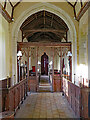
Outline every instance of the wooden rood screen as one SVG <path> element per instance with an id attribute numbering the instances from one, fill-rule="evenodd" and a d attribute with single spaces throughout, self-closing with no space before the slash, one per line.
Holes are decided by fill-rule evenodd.
<path id="1" fill-rule="evenodd" d="M 29 62 L 29 54 L 30 49 L 28 48 L 35 47 L 36 47 L 36 77 L 37 75 L 37 71 L 38 57 L 38 48 L 41 47 L 47 47 L 45 48 L 49 47 L 47 48 L 52 47 L 53 49 L 53 62 L 54 60 L 54 54 L 55 56 L 54 51 L 55 53 L 54 48 L 60 48 L 61 59 L 60 63 L 61 62 L 62 65 L 62 59 L 63 55 L 62 57 L 63 52 L 63 48 L 67 48 L 70 52 L 71 50 L 71 42 L 66 42 L 68 43 L 64 42 L 60 43 L 62 42 L 53 42 L 51 43 L 52 42 L 48 43 L 32 42 L 19 42 L 16 44 L 18 44 L 20 51 L 23 47 L 24 48 L 26 49 L 27 47 L 27 61 Z M 28 74 L 27 72 L 29 78 L 29 63 L 27 64 L 28 65 L 27 68 Z M 73 78 L 71 76 L 72 72 L 70 74 L 70 78 Z M 53 76 L 54 74 L 54 67 L 53 69 Z M 62 71 L 61 72 L 62 74 Z"/>
<path id="2" fill-rule="evenodd" d="M 47 43 L 33 42 L 19 42 L 17 43 L 20 51 L 21 49 L 22 51 L 22 47 L 24 50 L 24 48 L 28 50 L 26 50 L 27 56 L 27 62 L 28 62 L 27 66 L 27 70 L 28 74 L 27 72 L 28 78 L 29 80 L 29 52 L 31 47 L 35 47 L 36 49 L 36 67 L 35 65 L 36 71 L 36 77 L 37 79 L 38 71 L 37 73 L 38 59 L 38 48 L 43 47 L 49 48 L 50 46 L 53 50 L 52 49 L 53 53 L 53 64 L 52 75 L 54 78 L 54 60 L 55 52 L 54 48 L 60 48 L 60 55 L 61 53 L 60 58 L 61 58 L 60 62 L 62 66 L 62 59 L 64 51 L 63 52 L 64 48 L 67 48 L 68 51 L 71 51 L 71 42 L 66 42 L 68 43 L 64 42 L 60 43 L 62 42 L 53 42 Z M 71 78 L 72 74 L 72 68 L 69 69 L 71 69 L 70 76 L 71 81 L 72 80 L 72 76 Z M 61 73 L 62 75 L 62 71 L 61 69 Z M 62 67 L 61 65 L 60 68 Z M 71 63 L 72 65 L 72 62 Z"/>
<path id="3" fill-rule="evenodd" d="M 34 47 L 43 47 L 41 46 L 48 47 L 66 47 L 67 49 L 67 47 L 71 48 L 71 42 L 66 42 L 68 43 L 64 42 L 60 43 L 62 42 L 55 43 L 57 42 L 51 42 L 53 43 L 49 42 L 51 43 L 46 43 L 32 42 L 18 42 L 19 47 L 21 48 Z"/>

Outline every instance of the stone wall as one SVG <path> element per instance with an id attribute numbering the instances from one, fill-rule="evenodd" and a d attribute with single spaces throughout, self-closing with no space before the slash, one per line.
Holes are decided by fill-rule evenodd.
<path id="1" fill-rule="evenodd" d="M 6 76 L 11 76 L 11 55 L 10 57 L 11 53 L 11 42 L 9 38 L 10 32 L 10 27 L 9 23 L 5 20 L 3 16 L 0 14 L 0 80 L 6 79 L 8 77 Z"/>

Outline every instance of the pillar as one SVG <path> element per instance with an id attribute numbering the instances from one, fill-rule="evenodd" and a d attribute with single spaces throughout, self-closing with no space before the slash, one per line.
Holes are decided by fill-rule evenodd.
<path id="1" fill-rule="evenodd" d="M 72 81 L 72 56 L 69 56 L 70 64 L 70 81 Z M 72 50 L 70 45 L 70 51 L 72 54 Z"/>
<path id="2" fill-rule="evenodd" d="M 53 58 L 52 71 L 52 93 L 54 90 L 54 46 L 53 48 Z"/>
<path id="3" fill-rule="evenodd" d="M 60 49 L 60 70 L 62 76 L 62 46 Z"/>
<path id="4" fill-rule="evenodd" d="M 27 77 L 29 80 L 29 48 L 27 48 Z"/>
<path id="5" fill-rule="evenodd" d="M 90 7 L 89 6 L 88 13 L 88 76 L 89 84 L 89 88 L 90 90 L 90 21 L 89 23 L 90 19 L 90 13 L 89 15 L 90 11 Z M 90 117 L 90 92 L 89 90 L 88 100 L 88 117 Z"/>
<path id="6" fill-rule="evenodd" d="M 88 79 L 90 84 L 90 21 L 89 23 L 90 19 L 90 13 L 89 15 L 90 11 L 90 7 L 88 10 Z M 89 87 L 90 87 L 90 86 L 89 85 Z"/>
<path id="7" fill-rule="evenodd" d="M 38 85 L 39 84 L 38 77 L 38 47 L 36 47 L 36 84 Z M 38 89 L 37 87 L 36 89 Z"/>

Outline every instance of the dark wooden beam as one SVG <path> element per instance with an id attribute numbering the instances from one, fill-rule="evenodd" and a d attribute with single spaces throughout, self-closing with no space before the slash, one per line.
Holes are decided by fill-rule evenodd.
<path id="1" fill-rule="evenodd" d="M 4 10 L 6 8 L 7 0 L 5 0 L 4 6 Z"/>
<path id="2" fill-rule="evenodd" d="M 37 46 L 38 47 L 42 46 L 43 47 L 70 47 L 71 46 L 71 42 L 65 43 L 66 42 L 62 43 L 61 42 L 55 43 L 57 42 L 50 43 L 46 43 L 32 42 L 18 42 L 18 44 L 20 48 L 33 47 Z"/>
<path id="3" fill-rule="evenodd" d="M 21 0 L 15 4 L 14 7 L 14 8 L 18 6 L 17 5 L 23 0 Z"/>
<path id="4" fill-rule="evenodd" d="M 53 27 L 58 28 L 58 29 L 62 27 L 63 29 L 67 29 L 68 32 L 68 27 L 64 21 L 62 19 L 55 15 L 52 14 L 54 13 L 50 13 L 50 16 L 47 16 L 47 12 L 45 12 L 45 14 L 44 12 L 41 16 L 40 13 L 36 13 L 27 18 L 20 28 L 22 30 L 26 28 L 27 30 L 30 26 L 31 29 L 32 27 L 32 29 L 37 27 L 38 29 L 39 25 L 43 24 L 44 27 L 44 23 L 46 26 L 47 24 L 51 27 L 52 27 L 52 23 L 53 23 Z M 34 15 L 37 14 L 37 17 Z M 53 17 L 54 15 L 54 19 Z M 41 12 L 42 14 L 42 11 Z M 46 15 L 43 15 L 44 14 Z"/>
<path id="5" fill-rule="evenodd" d="M 53 22 L 53 16 L 52 14 L 51 26 L 52 28 Z"/>
<path id="6" fill-rule="evenodd" d="M 0 11 L 3 16 L 9 23 L 13 21 L 12 20 L 10 16 L 7 12 L 0 3 Z"/>
<path id="7" fill-rule="evenodd" d="M 24 38 L 22 39 L 29 37 L 31 35 L 33 35 L 33 33 L 29 33 L 21 37 Z M 23 31 L 22 30 L 22 32 L 23 32 Z"/>
<path id="8" fill-rule="evenodd" d="M 83 5 L 82 0 L 80 0 L 81 6 L 82 9 Z"/>
<path id="9" fill-rule="evenodd" d="M 68 42 L 68 35 L 66 31 L 66 42 Z"/>
<path id="10" fill-rule="evenodd" d="M 14 10 L 14 6 L 12 9 L 11 18 L 12 20 L 13 18 Z"/>
<path id="11" fill-rule="evenodd" d="M 29 34 L 31 35 L 27 37 L 28 41 L 31 42 L 36 42 L 44 40 L 54 42 L 61 42 L 61 40 L 62 38 L 58 36 L 54 33 L 48 33 L 50 32 L 45 33 L 39 32 L 40 33 L 31 34 L 33 35 Z M 29 37 L 29 38 L 28 39 L 28 37 Z"/>
<path id="12" fill-rule="evenodd" d="M 74 7 L 74 5 L 73 5 L 67 0 L 66 0 L 68 4 L 72 7 Z"/>
<path id="13" fill-rule="evenodd" d="M 15 8 L 22 0 L 21 0 L 14 5 L 12 3 L 10 0 L 8 0 L 12 8 L 11 19 L 13 19 L 14 10 Z"/>
<path id="14" fill-rule="evenodd" d="M 75 5 L 74 3 L 74 8 L 76 5 L 78 0 L 76 0 Z"/>
<path id="15" fill-rule="evenodd" d="M 37 14 L 36 12 L 35 17 L 37 20 Z"/>
<path id="16" fill-rule="evenodd" d="M 20 28 L 22 31 L 23 29 L 23 28 L 29 24 L 29 23 L 35 19 L 36 18 L 31 18 L 33 19 L 28 19 Z"/>
<path id="17" fill-rule="evenodd" d="M 45 26 L 45 21 L 46 23 L 45 18 L 45 9 L 44 12 L 44 28 Z"/>
<path id="18" fill-rule="evenodd" d="M 74 12 L 74 16 L 76 20 L 76 12 L 75 7 L 77 3 L 78 0 L 76 0 L 75 4 L 73 5 L 67 0 L 65 0 L 69 3 L 67 4 L 71 4 L 69 5 L 72 6 Z"/>
<path id="19" fill-rule="evenodd" d="M 23 35 L 23 31 L 21 31 L 22 33 L 22 43 L 24 38 Z"/>
<path id="20" fill-rule="evenodd" d="M 60 34 L 57 34 L 56 32 L 56 35 L 62 37 L 60 38 L 64 38 L 67 43 L 66 38 L 63 34 L 58 33 Z M 60 42 L 61 42 L 61 41 L 60 40 Z"/>
<path id="21" fill-rule="evenodd" d="M 12 8 L 14 7 L 10 0 L 8 0 Z"/>
<path id="22" fill-rule="evenodd" d="M 74 16 L 76 20 L 76 12 L 75 7 L 73 7 L 74 12 Z"/>
<path id="23" fill-rule="evenodd" d="M 66 41 L 67 43 L 66 37 L 64 35 L 63 37 Z"/>
<path id="24" fill-rule="evenodd" d="M 60 33 L 65 33 L 66 31 L 65 30 L 61 30 L 51 29 L 34 29 L 30 30 L 23 30 L 23 33 L 27 33 L 30 32 L 28 33 L 33 32 L 31 33 L 40 32 L 47 32 Z"/>
<path id="25" fill-rule="evenodd" d="M 88 3 L 87 1 L 81 9 L 76 18 L 77 21 L 81 20 L 80 19 L 90 6 L 90 0 Z"/>

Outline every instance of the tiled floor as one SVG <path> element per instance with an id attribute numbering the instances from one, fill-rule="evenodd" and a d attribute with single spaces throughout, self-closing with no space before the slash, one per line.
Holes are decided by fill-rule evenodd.
<path id="1" fill-rule="evenodd" d="M 69 106 L 69 104 L 68 104 L 66 99 L 60 94 L 62 93 L 31 93 L 24 102 L 24 104 L 20 106 L 22 107 L 18 110 L 16 115 L 15 118 L 76 118 L 73 112 Z"/>

